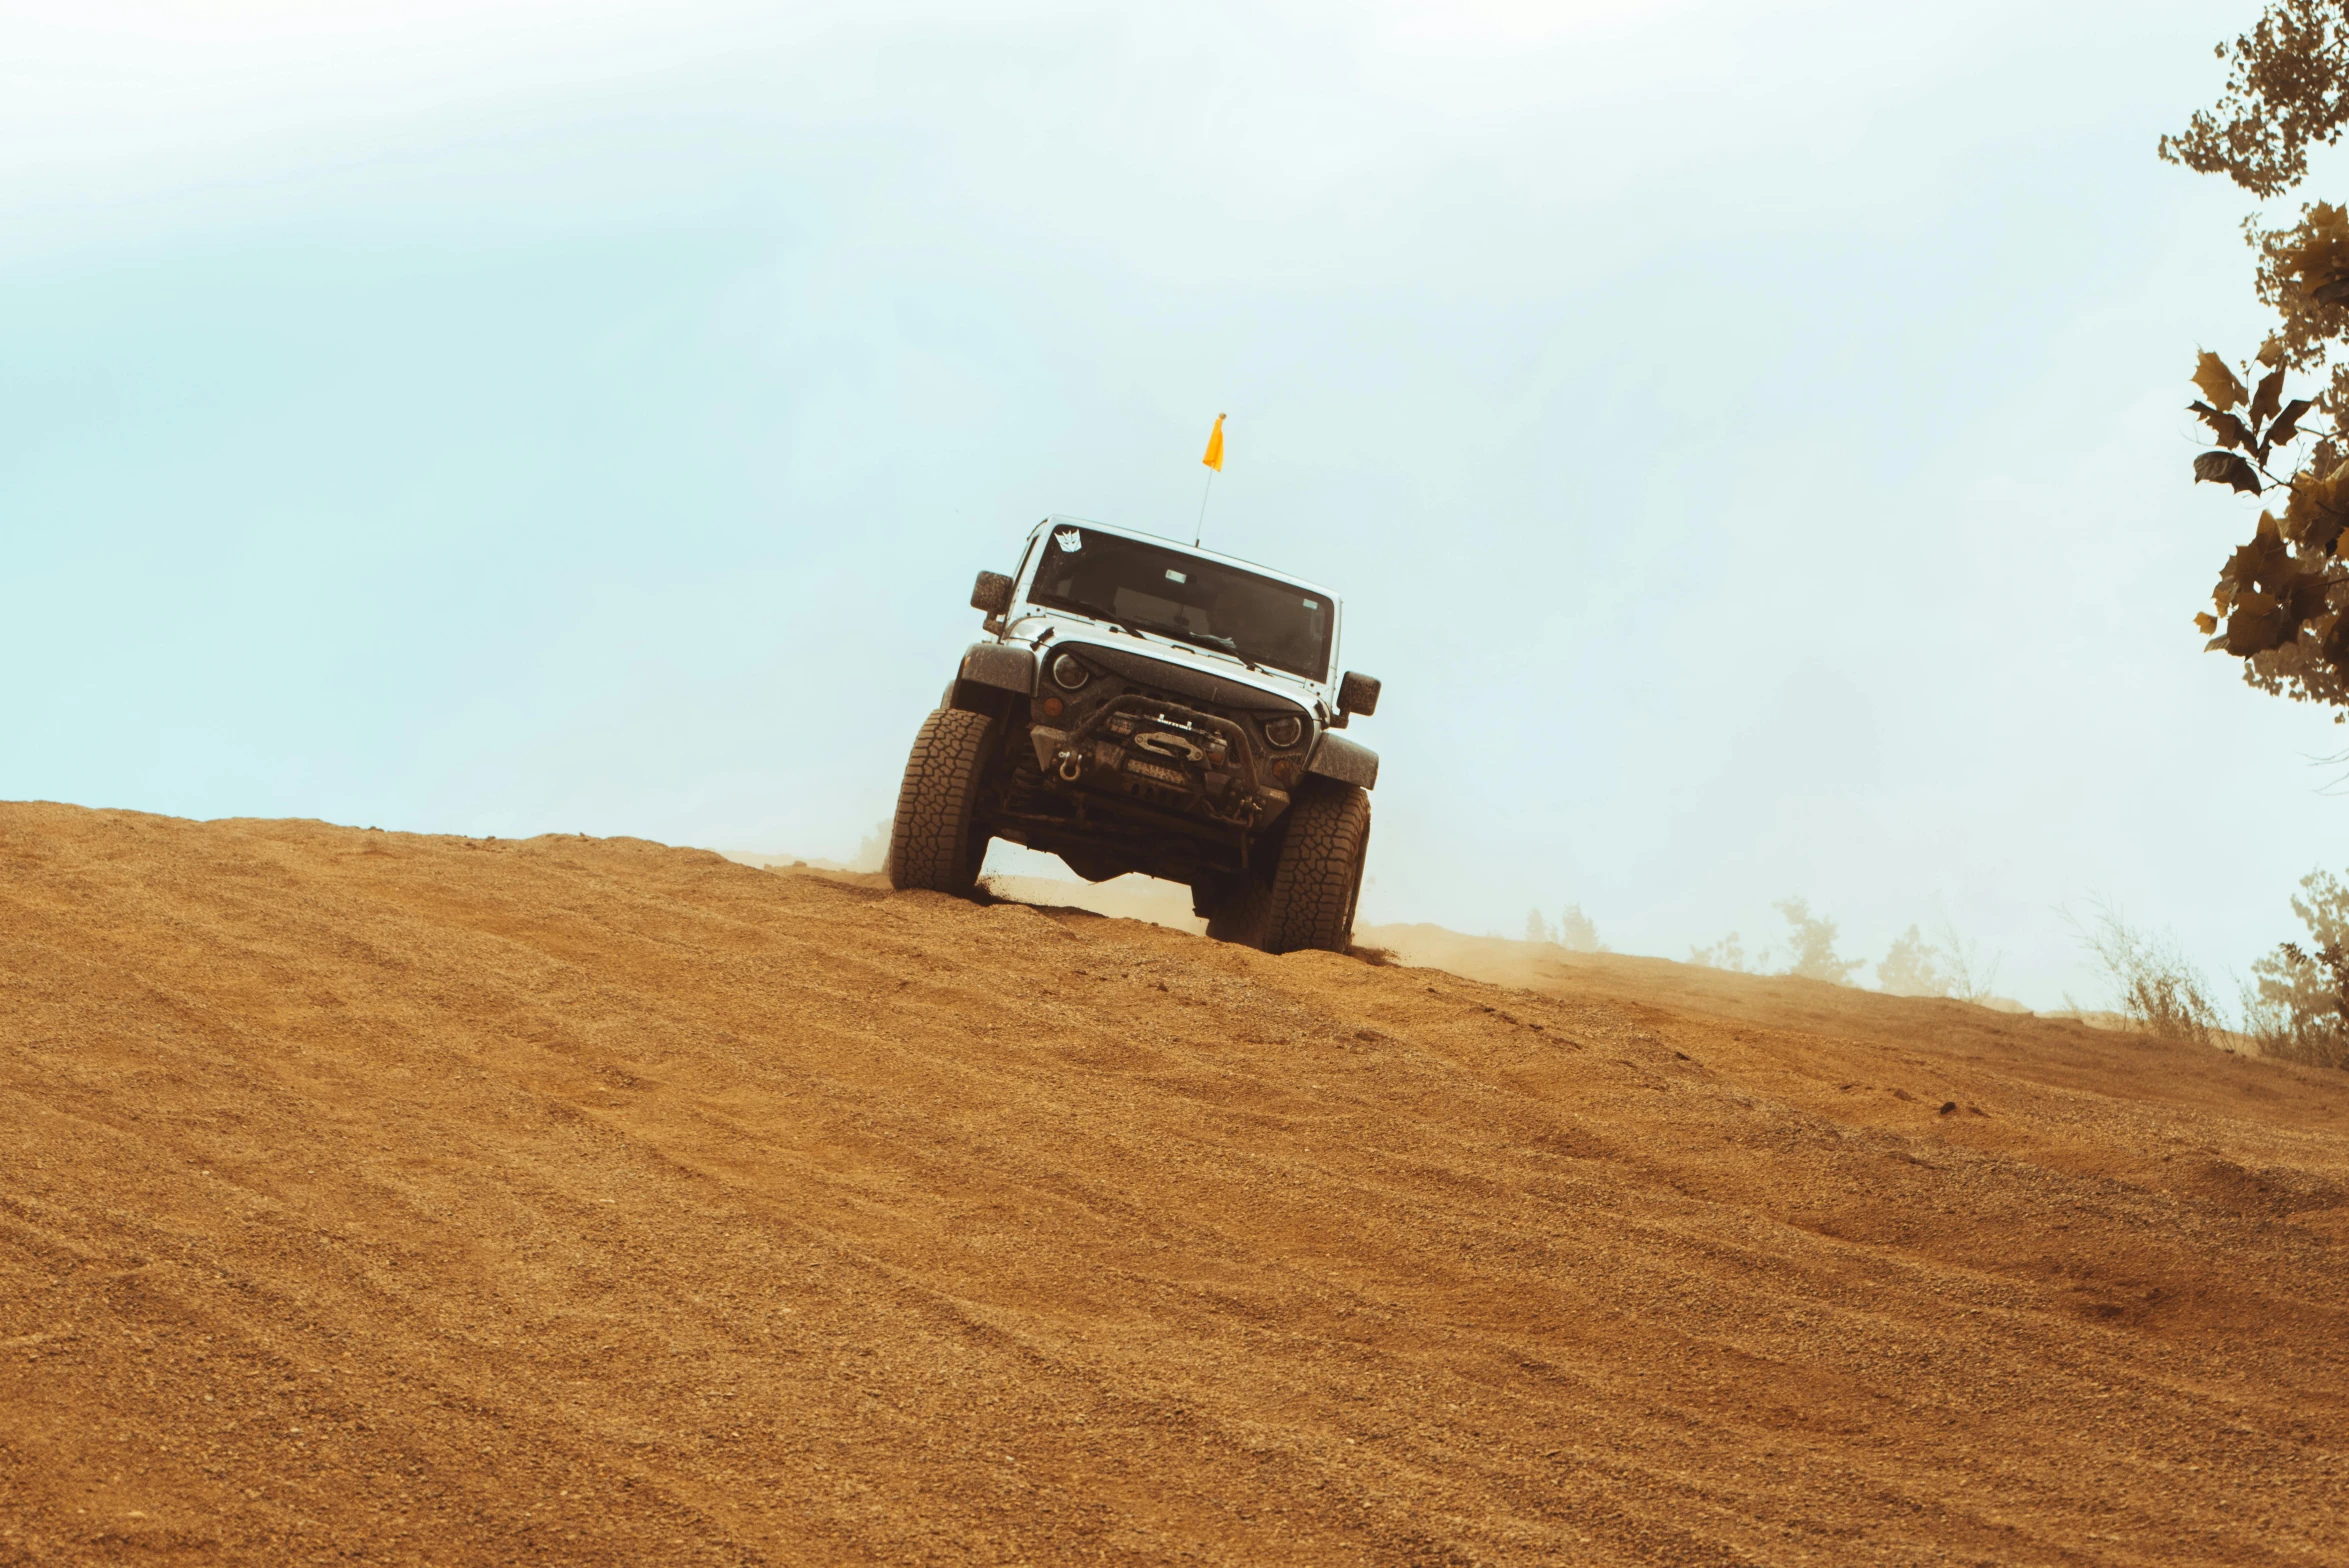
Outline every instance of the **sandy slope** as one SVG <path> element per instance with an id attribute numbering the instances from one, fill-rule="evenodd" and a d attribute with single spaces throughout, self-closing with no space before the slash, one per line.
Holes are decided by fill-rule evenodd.
<path id="1" fill-rule="evenodd" d="M 266 821 L 199 824 L 45 805 L 0 811 L 0 1563 L 344 1562 L 2338 1563 L 2349 1560 L 2349 1077 L 2150 1047 L 2064 1024 L 1626 959 L 1531 972 L 1546 995 L 1320 954 L 1274 959 L 1146 925 L 909 895 L 628 841 L 465 842 Z"/>

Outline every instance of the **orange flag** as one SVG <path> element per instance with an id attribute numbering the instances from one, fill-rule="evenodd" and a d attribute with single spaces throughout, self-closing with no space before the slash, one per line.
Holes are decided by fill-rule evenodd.
<path id="1" fill-rule="evenodd" d="M 1220 412 L 1215 421 L 1202 461 L 1204 465 L 1219 473 L 1223 470 L 1224 448 L 1223 427 L 1226 415 Z"/>

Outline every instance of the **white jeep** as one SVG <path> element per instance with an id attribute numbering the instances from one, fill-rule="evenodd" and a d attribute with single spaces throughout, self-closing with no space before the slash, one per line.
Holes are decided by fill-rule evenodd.
<path id="1" fill-rule="evenodd" d="M 1088 881 L 1136 872 L 1188 884 L 1211 936 L 1276 951 L 1348 948 L 1369 834 L 1376 754 L 1334 731 L 1375 710 L 1380 682 L 1336 667 L 1342 609 L 1328 590 L 1232 558 L 1088 520 L 1049 516 L 1031 534 L 1016 574 L 980 573 L 971 599 L 992 638 L 973 644 L 912 747 L 893 822 L 887 869 L 893 886 L 970 894 L 990 840 L 1000 838 L 1056 854 Z"/>

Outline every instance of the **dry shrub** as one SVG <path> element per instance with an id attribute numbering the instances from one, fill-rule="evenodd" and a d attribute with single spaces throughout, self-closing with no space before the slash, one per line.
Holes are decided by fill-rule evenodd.
<path id="1" fill-rule="evenodd" d="M 1739 934 L 1733 931 L 1719 942 L 1708 947 L 1691 946 L 1688 962 L 1694 966 L 1712 968 L 1739 973 L 1756 972 L 1769 959 L 1769 949 L 1763 949 L 1750 965 Z"/>
<path id="2" fill-rule="evenodd" d="M 1775 973 L 1851 986 L 1855 972 L 1864 967 L 1863 960 L 1844 960 L 1834 951 L 1839 929 L 1835 921 L 1813 914 L 1805 898 L 1792 896 L 1773 905 L 1789 923 L 1789 963 L 1783 970 L 1770 970 L 1771 949 L 1764 947 L 1749 960 L 1737 931 L 1708 948 L 1690 947 L 1690 964 L 1742 973 Z"/>
<path id="3" fill-rule="evenodd" d="M 1585 915 L 1577 903 L 1568 905 L 1557 923 L 1553 926 L 1538 908 L 1529 911 L 1526 930 L 1528 943 L 1557 945 L 1577 953 L 1599 953 L 1609 951 L 1600 939 L 1593 921 Z"/>
<path id="4" fill-rule="evenodd" d="M 1804 898 L 1797 896 L 1780 901 L 1774 906 L 1790 924 L 1791 963 L 1785 973 L 1796 977 L 1819 980 L 1838 985 L 1851 985 L 1853 975 L 1864 966 L 1862 960 L 1844 960 L 1834 951 L 1839 929 L 1835 921 L 1813 914 Z"/>
<path id="5" fill-rule="evenodd" d="M 2099 901 L 2089 924 L 2073 920 L 2074 928 L 2115 991 L 2116 1009 L 2133 1030 L 2159 1038 L 2215 1046 L 2224 1023 L 2210 996 L 2207 982 L 2168 936 L 2155 937 L 2130 927 L 2116 907 Z"/>
<path id="6" fill-rule="evenodd" d="M 1938 939 L 1925 939 L 1915 923 L 1893 943 L 1885 959 L 1876 964 L 1879 988 L 1891 996 L 1954 998 L 1977 1004 L 1990 1000 L 2003 953 L 1984 965 L 1977 944 L 1962 938 L 1946 915 L 1941 917 Z"/>
<path id="7" fill-rule="evenodd" d="M 2309 933 L 2308 945 L 2287 941 L 2253 964 L 2254 982 L 2243 991 L 2246 1030 L 2264 1055 L 2319 1066 L 2349 1069 L 2349 888 L 2329 872 L 2319 870 L 2304 878 L 2291 906 Z"/>
<path id="8" fill-rule="evenodd" d="M 1955 981 L 1942 962 L 1938 949 L 1924 938 L 1919 927 L 1913 924 L 1905 933 L 1894 941 L 1885 959 L 1876 964 L 1879 989 L 1893 996 L 1942 998 L 1951 995 Z"/>

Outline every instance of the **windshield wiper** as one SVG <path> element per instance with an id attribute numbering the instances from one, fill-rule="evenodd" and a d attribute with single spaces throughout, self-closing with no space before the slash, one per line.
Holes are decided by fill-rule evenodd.
<path id="1" fill-rule="evenodd" d="M 1191 632 L 1159 623 L 1128 620 L 1096 608 L 1088 607 L 1075 613 L 1145 640 L 1154 635 L 1223 654 L 1236 660 L 1256 673 L 1264 673 L 1262 667 L 1242 653 L 1233 639 Z"/>
<path id="2" fill-rule="evenodd" d="M 1097 616 L 1102 622 L 1136 637 L 1147 640 L 1145 628 L 1139 625 L 1107 614 Z"/>
<path id="3" fill-rule="evenodd" d="M 1153 623 L 1143 623 L 1145 628 L 1168 638 L 1227 654 L 1257 673 L 1262 673 L 1261 667 L 1241 653 L 1234 639 L 1206 634 L 1192 633 L 1186 630 Z"/>

